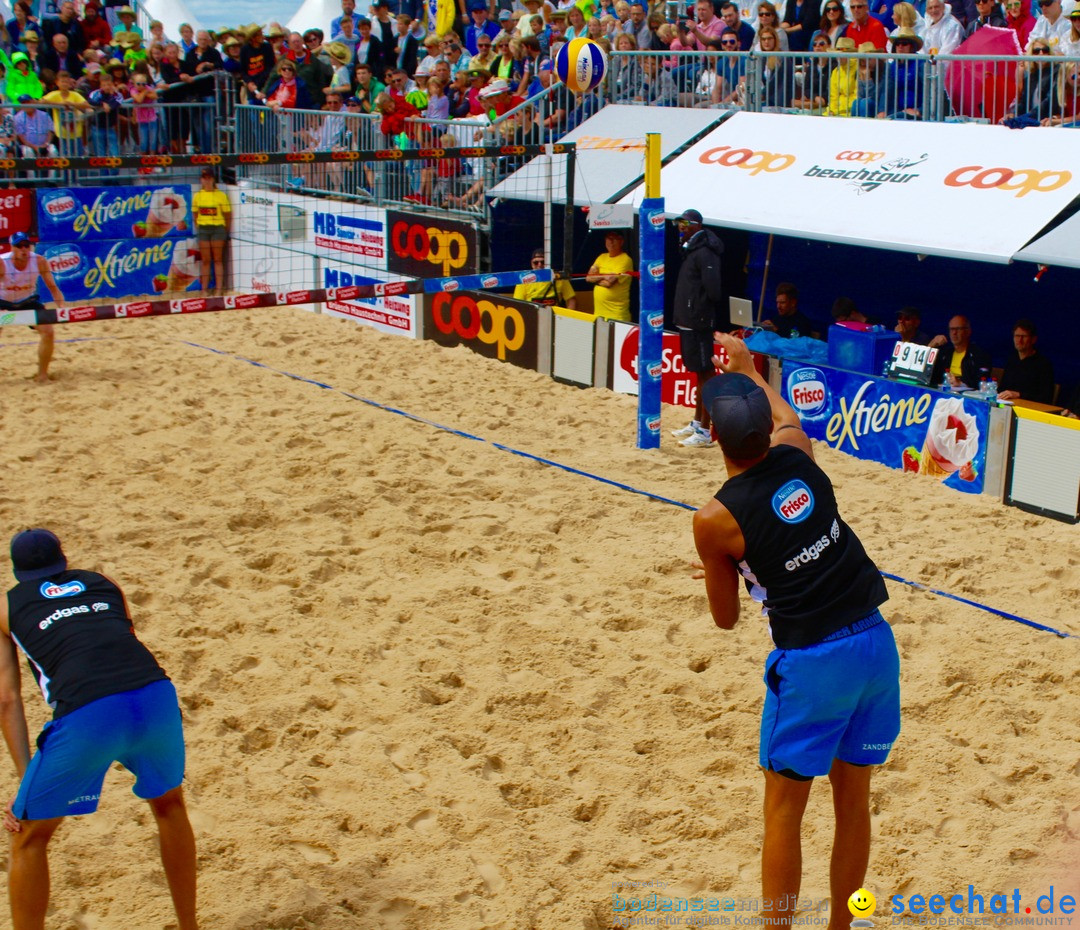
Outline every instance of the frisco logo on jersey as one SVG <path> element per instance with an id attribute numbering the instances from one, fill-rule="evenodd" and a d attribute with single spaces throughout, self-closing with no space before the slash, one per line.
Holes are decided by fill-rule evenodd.
<path id="1" fill-rule="evenodd" d="M 79 581 L 72 581 L 62 584 L 58 584 L 47 581 L 40 586 L 40 591 L 41 595 L 47 598 L 60 598 L 73 596 L 82 593 L 86 590 L 85 585 Z"/>
<path id="2" fill-rule="evenodd" d="M 814 497 L 808 486 L 803 481 L 796 479 L 784 485 L 773 495 L 772 502 L 773 510 L 780 519 L 789 524 L 796 524 L 801 522 L 809 516 L 813 510 L 814 504 Z"/>
<path id="3" fill-rule="evenodd" d="M 787 389 L 790 402 L 802 419 L 819 419 L 827 413 L 829 394 L 824 373 L 816 368 L 806 367 L 795 370 L 788 378 Z"/>

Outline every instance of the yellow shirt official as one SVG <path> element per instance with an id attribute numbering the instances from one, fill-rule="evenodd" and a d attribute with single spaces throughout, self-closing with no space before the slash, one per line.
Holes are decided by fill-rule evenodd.
<path id="1" fill-rule="evenodd" d="M 226 194 L 220 190 L 206 191 L 201 190 L 194 193 L 192 200 L 192 211 L 197 226 L 225 226 L 225 214 L 230 212 L 231 208 Z"/>
<path id="2" fill-rule="evenodd" d="M 594 287 L 593 310 L 595 315 L 609 319 L 629 322 L 631 319 L 629 310 L 630 298 L 630 277 L 623 277 L 611 288 L 598 284 Z M 625 274 L 634 270 L 633 261 L 629 254 L 623 253 L 613 257 L 603 252 L 593 264 L 598 275 Z"/>
<path id="3" fill-rule="evenodd" d="M 549 282 L 539 282 L 516 285 L 513 294 L 515 299 L 550 305 L 566 306 L 566 301 L 575 297 L 575 292 L 571 284 L 563 278 Z"/>

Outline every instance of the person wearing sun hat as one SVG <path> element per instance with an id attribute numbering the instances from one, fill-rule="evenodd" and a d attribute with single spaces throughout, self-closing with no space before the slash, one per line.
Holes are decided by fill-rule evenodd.
<path id="1" fill-rule="evenodd" d="M 790 927 L 802 874 L 801 825 L 815 777 L 828 776 L 835 819 L 830 874 L 833 900 L 846 901 L 864 883 L 871 840 L 871 779 L 873 768 L 886 762 L 901 729 L 900 660 L 893 633 L 880 608 L 889 598 L 881 573 L 839 511 L 830 478 L 815 462 L 814 450 L 795 410 L 757 372 L 745 342 L 725 333 L 715 334 L 729 359 L 713 358 L 721 372 L 703 390 L 727 476 L 723 486 L 693 517 L 693 537 L 700 561 L 693 579 L 703 580 L 712 619 L 721 630 L 734 630 L 740 618 L 740 580 L 765 614 L 774 648 L 765 661 L 765 691 L 757 761 L 764 775 L 764 835 L 762 845 L 763 924 L 772 927 Z"/>
<path id="2" fill-rule="evenodd" d="M 58 536 L 45 528 L 33 528 L 15 534 L 10 543 L 11 566 L 17 583 L 0 603 L 0 725 L 21 784 L 4 815 L 4 828 L 10 833 L 9 898 L 14 928 L 42 927 L 49 896 L 47 846 L 65 817 L 92 814 L 97 810 L 106 774 L 117 761 L 135 775 L 134 794 L 148 802 L 158 829 L 162 863 L 176 913 L 178 930 L 196 930 L 196 847 L 183 796 L 185 753 L 182 719 L 176 689 L 156 659 L 135 634 L 126 598 L 117 583 L 100 573 L 70 568 Z M 18 651 L 25 655 L 53 714 L 32 749 L 21 695 Z"/>
<path id="3" fill-rule="evenodd" d="M 886 102 L 886 114 L 889 119 L 920 120 L 922 116 L 925 58 L 916 54 L 923 48 L 923 41 L 913 29 L 901 28 L 890 36 L 894 53 L 902 57 L 891 58 L 886 69 L 886 84 L 888 91 Z"/>

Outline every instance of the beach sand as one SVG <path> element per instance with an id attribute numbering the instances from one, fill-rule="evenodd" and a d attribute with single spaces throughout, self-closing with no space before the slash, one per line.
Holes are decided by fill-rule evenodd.
<path id="1" fill-rule="evenodd" d="M 106 572 L 124 587 L 140 634 L 176 681 L 187 721 L 187 794 L 199 845 L 201 920 L 215 930 L 279 928 L 505 930 L 613 927 L 613 894 L 750 899 L 759 895 L 762 779 L 755 762 L 767 629 L 747 598 L 734 632 L 714 628 L 692 561 L 691 511 L 504 451 L 498 443 L 694 507 L 706 502 L 725 478 L 719 450 L 682 450 L 666 432 L 686 422 L 685 410 L 665 409 L 662 449 L 634 449 L 635 398 L 575 388 L 470 353 L 389 336 L 343 321 L 291 309 L 61 326 L 55 360 L 53 385 L 32 385 L 36 339 L 25 328 L 0 330 L 4 475 L 0 509 L 4 537 L 31 524 L 55 529 L 75 566 Z M 904 732 L 873 786 L 874 845 L 866 886 L 878 896 L 877 925 L 888 925 L 888 896 L 966 891 L 1056 895 L 1080 889 L 1080 644 L 892 581 L 883 611 L 893 625 L 903 658 Z M 1078 529 L 818 447 L 846 517 L 882 570 L 1080 635 Z M 174 925 L 148 808 L 130 793 L 131 775 L 111 772 L 98 814 L 66 824 L 54 842 L 51 929 L 140 930 Z M 814 786 L 804 828 L 804 900 L 825 898 L 833 815 L 825 780 Z M 48 712 L 24 669 L 26 710 L 35 734 Z M 452 428 L 465 437 L 350 398 L 344 391 Z M 0 792 L 15 792 L 13 768 L 1 765 Z M 317 380 L 333 390 L 285 377 L 274 369 Z M 613 883 L 653 882 L 634 893 Z"/>

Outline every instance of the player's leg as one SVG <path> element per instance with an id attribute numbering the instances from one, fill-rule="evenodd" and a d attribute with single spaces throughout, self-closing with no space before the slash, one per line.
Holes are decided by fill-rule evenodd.
<path id="1" fill-rule="evenodd" d="M 179 930 L 196 930 L 196 849 L 193 831 L 188 817 L 181 787 L 177 787 L 148 802 L 158 825 L 160 853 L 177 917 Z"/>
<path id="2" fill-rule="evenodd" d="M 766 918 L 765 925 L 773 930 L 790 925 L 800 889 L 802 866 L 801 843 L 801 823 L 812 785 L 812 779 L 797 780 L 774 771 L 765 770 L 765 793 L 764 810 L 765 828 L 762 852 L 762 891 L 763 905 L 762 916 Z"/>
<path id="3" fill-rule="evenodd" d="M 43 820 L 22 820 L 20 832 L 12 834 L 9 868 L 9 896 L 14 930 L 43 930 L 49 895 L 49 876 L 47 849 L 49 841 L 62 822 L 62 817 Z"/>
<path id="4" fill-rule="evenodd" d="M 53 356 L 55 339 L 54 328 L 52 324 L 38 324 L 36 328 L 39 335 L 38 362 L 38 369 L 36 380 L 41 383 L 46 383 L 48 379 L 48 368 Z"/>
<path id="5" fill-rule="evenodd" d="M 850 922 L 846 904 L 849 897 L 863 885 L 869 860 L 871 829 L 869 800 L 872 767 L 855 765 L 836 759 L 828 776 L 832 787 L 835 818 L 835 829 L 830 870 L 830 884 L 831 904 L 829 930 L 846 930 Z"/>

